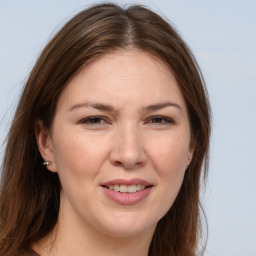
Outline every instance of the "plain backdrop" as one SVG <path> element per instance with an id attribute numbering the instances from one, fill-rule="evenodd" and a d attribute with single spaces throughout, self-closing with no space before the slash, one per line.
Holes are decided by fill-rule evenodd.
<path id="1" fill-rule="evenodd" d="M 196 56 L 205 77 L 209 92 L 213 115 L 213 132 L 211 140 L 211 156 L 209 177 L 206 191 L 202 199 L 208 220 L 209 233 L 206 256 L 256 256 L 256 170 L 255 166 L 256 152 L 255 148 L 256 140 L 256 24 L 256 0 L 231 1 L 227 0 L 201 1 L 178 0 L 122 1 L 115 1 L 121 4 L 141 3 L 151 8 L 169 20 L 177 28 Z M 40 52 L 54 32 L 60 28 L 65 22 L 80 10 L 97 1 L 68 0 L 0 0 L 0 129 L 0 143 L 2 144 L 7 133 L 20 92 L 36 59 Z M 1 148 L 0 162 L 2 160 L 4 144 Z"/>

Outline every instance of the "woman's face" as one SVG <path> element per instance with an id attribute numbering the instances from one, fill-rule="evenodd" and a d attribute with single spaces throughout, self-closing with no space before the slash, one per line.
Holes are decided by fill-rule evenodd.
<path id="1" fill-rule="evenodd" d="M 46 134 L 41 131 L 38 136 L 39 147 L 45 160 L 53 161 L 48 170 L 58 173 L 62 186 L 60 216 L 69 221 L 71 228 L 90 228 L 95 231 L 110 235 L 123 237 L 154 230 L 158 221 L 163 217 L 172 205 L 180 189 L 188 162 L 192 155 L 189 119 L 184 99 L 173 74 L 161 60 L 147 53 L 135 50 L 111 52 L 102 56 L 82 69 L 68 84 L 58 100 L 56 113 L 50 133 Z"/>

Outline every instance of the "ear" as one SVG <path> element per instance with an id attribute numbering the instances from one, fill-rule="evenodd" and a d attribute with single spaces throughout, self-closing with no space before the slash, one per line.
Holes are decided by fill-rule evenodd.
<path id="1" fill-rule="evenodd" d="M 37 120 L 35 124 L 35 132 L 37 143 L 38 148 L 44 161 L 49 161 L 52 163 L 46 167 L 49 171 L 53 172 L 57 172 L 55 163 L 54 158 L 53 142 L 52 141 L 51 135 L 48 129 L 44 127 L 43 123 L 41 120 Z"/>

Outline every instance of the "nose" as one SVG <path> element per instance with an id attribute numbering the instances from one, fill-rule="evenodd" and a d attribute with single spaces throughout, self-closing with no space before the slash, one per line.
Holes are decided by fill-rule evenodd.
<path id="1" fill-rule="evenodd" d="M 139 167 L 144 166 L 147 160 L 147 158 L 141 133 L 138 127 L 128 125 L 124 127 L 124 126 L 118 128 L 116 133 L 113 136 L 110 157 L 110 162 L 115 166 L 120 166 L 126 169 L 135 169 Z"/>

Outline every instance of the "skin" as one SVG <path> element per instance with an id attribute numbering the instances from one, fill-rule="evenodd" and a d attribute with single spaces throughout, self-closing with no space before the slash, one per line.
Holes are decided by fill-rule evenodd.
<path id="1" fill-rule="evenodd" d="M 38 146 L 43 158 L 53 164 L 47 167 L 49 171 L 58 173 L 62 185 L 60 213 L 58 223 L 55 231 L 39 243 L 34 245 L 34 249 L 42 255 L 143 255 L 147 255 L 150 243 L 157 223 L 165 214 L 172 205 L 180 189 L 188 163 L 192 158 L 194 148 L 191 142 L 190 127 L 188 115 L 185 102 L 174 76 L 168 67 L 161 60 L 147 53 L 132 49 L 107 53 L 83 68 L 69 83 L 59 98 L 56 114 L 50 132 L 39 122 L 36 131 Z M 105 194 L 101 185 L 105 182 L 119 178 L 130 180 L 136 178 L 145 180 L 154 186 L 147 197 L 137 203 L 130 205 L 121 205 L 110 198 Z"/>

